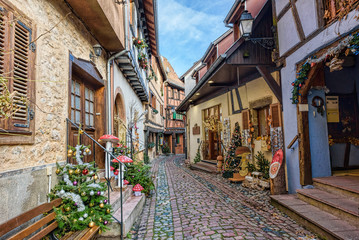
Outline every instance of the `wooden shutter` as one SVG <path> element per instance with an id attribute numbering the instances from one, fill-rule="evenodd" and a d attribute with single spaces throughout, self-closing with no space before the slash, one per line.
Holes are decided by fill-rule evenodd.
<path id="1" fill-rule="evenodd" d="M 1 10 L 0 12 L 0 77 L 5 77 L 5 58 L 4 51 L 5 53 L 8 49 L 9 48 L 5 45 L 8 45 L 7 34 L 7 19 L 5 15 Z M 5 129 L 6 127 L 6 123 L 5 119 L 1 118 L 1 115 L 0 117 L 0 129 Z M 5 85 L 4 87 L 4 85 L 0 83 L 0 95 L 3 95 Z"/>
<path id="2" fill-rule="evenodd" d="M 18 21 L 15 25 L 14 34 L 14 58 L 13 69 L 12 90 L 17 92 L 15 99 L 16 99 L 14 112 L 13 117 L 14 120 L 18 120 L 26 124 L 28 116 L 28 111 L 26 101 L 29 97 L 29 86 L 28 82 L 29 76 L 29 56 L 30 32 L 28 28 L 25 25 Z M 15 126 L 19 126 L 20 125 L 14 122 Z"/>
<path id="3" fill-rule="evenodd" d="M 274 127 L 281 127 L 282 125 L 281 111 L 281 107 L 279 103 L 274 104 L 270 105 L 270 114 L 272 117 L 272 122 L 271 126 Z"/>
<path id="4" fill-rule="evenodd" d="M 243 130 L 245 130 L 249 129 L 249 111 L 247 110 L 243 110 L 242 113 L 242 122 Z"/>

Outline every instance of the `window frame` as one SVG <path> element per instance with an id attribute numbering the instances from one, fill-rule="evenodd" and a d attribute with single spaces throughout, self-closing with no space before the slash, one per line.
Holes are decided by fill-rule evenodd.
<path id="1" fill-rule="evenodd" d="M 28 42 L 26 54 L 27 62 L 23 62 L 20 64 L 26 64 L 27 77 L 26 86 L 26 97 L 28 100 L 28 105 L 26 109 L 27 113 L 26 120 L 15 119 L 11 117 L 5 120 L 0 120 L 4 122 L 0 124 L 0 145 L 19 144 L 35 144 L 35 119 L 36 86 L 35 81 L 28 81 L 28 79 L 35 79 L 36 71 L 35 73 L 36 55 L 36 43 L 32 43 L 32 39 L 36 39 L 36 27 L 30 19 L 23 12 L 16 8 L 5 0 L 0 0 L 0 13 L 5 17 L 4 32 L 5 46 L 3 51 L 6 53 L 15 49 L 16 28 L 20 29 L 17 31 L 25 31 L 28 35 Z M 14 65 L 16 50 L 4 57 L 4 72 L 3 76 L 8 79 L 7 86 L 10 92 L 13 92 L 14 80 Z M 15 24 L 8 24 L 11 20 Z M 19 78 L 20 81 L 24 78 Z"/>

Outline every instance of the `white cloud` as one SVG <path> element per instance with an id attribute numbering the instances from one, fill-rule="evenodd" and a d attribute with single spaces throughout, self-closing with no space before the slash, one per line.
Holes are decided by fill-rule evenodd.
<path id="1" fill-rule="evenodd" d="M 211 14 L 204 12 L 204 8 L 198 8 L 202 10 L 200 11 L 180 4 L 174 0 L 159 0 L 159 16 L 160 48 L 161 54 L 168 58 L 179 75 L 187 70 L 196 61 L 201 58 L 210 43 L 226 31 L 223 21 L 226 12 L 224 12 L 220 15 Z M 216 3 L 209 1 L 207 2 L 212 6 L 208 6 L 208 8 L 216 6 Z"/>

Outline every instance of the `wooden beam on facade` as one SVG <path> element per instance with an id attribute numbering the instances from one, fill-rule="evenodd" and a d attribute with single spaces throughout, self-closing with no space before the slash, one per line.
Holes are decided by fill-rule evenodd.
<path id="1" fill-rule="evenodd" d="M 291 4 L 293 16 L 295 20 L 297 31 L 301 41 L 305 40 L 305 36 L 302 24 L 297 10 L 295 0 L 291 0 Z"/>
<path id="2" fill-rule="evenodd" d="M 256 68 L 261 75 L 264 79 L 280 103 L 282 103 L 282 94 L 280 85 L 278 84 L 272 76 L 271 74 L 266 67 L 262 66 L 256 66 Z"/>
<path id="3" fill-rule="evenodd" d="M 310 185 L 314 182 L 312 180 L 311 161 L 310 145 L 309 134 L 309 126 L 308 111 L 300 111 L 299 109 L 299 105 L 297 105 L 297 118 L 298 124 L 299 146 L 299 157 L 300 179 L 300 184 L 304 186 L 306 185 Z"/>

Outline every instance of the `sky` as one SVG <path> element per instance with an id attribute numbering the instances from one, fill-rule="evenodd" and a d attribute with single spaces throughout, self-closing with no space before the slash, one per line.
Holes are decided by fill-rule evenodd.
<path id="1" fill-rule="evenodd" d="M 158 20 L 159 36 L 160 54 L 168 59 L 175 71 L 180 76 L 184 73 L 197 61 L 202 57 L 211 43 L 229 29 L 225 25 L 223 21 L 235 1 L 236 0 L 158 0 Z"/>

